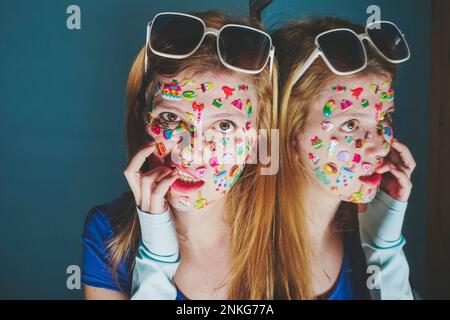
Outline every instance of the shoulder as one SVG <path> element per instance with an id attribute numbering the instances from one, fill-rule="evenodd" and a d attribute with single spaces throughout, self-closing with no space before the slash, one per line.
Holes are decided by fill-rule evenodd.
<path id="1" fill-rule="evenodd" d="M 116 217 L 121 215 L 126 210 L 129 205 L 130 201 L 129 197 L 124 193 L 119 197 L 107 203 L 95 206 L 87 214 L 85 220 L 82 238 L 83 246 L 83 265 L 82 282 L 90 286 L 99 287 L 122 292 L 129 293 L 130 279 L 129 265 L 126 262 L 127 259 L 122 259 L 117 271 L 117 277 L 114 276 L 110 261 L 110 253 L 108 247 L 108 242 L 114 237 L 115 233 L 113 222 Z"/>
<path id="2" fill-rule="evenodd" d="M 86 215 L 84 225 L 83 238 L 88 237 L 95 237 L 103 240 L 110 238 L 114 235 L 114 230 L 112 220 L 122 214 L 125 209 L 129 206 L 129 198 L 125 192 L 122 195 L 109 202 L 102 204 L 97 205 L 90 209 Z"/>

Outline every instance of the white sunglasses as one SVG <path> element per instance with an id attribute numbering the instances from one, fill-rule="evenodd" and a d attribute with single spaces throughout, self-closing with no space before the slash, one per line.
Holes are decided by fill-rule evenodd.
<path id="1" fill-rule="evenodd" d="M 260 30 L 247 26 L 235 24 L 229 24 L 225 25 L 219 30 L 211 28 L 207 28 L 203 20 L 197 17 L 187 14 L 172 12 L 164 12 L 156 15 L 147 25 L 145 68 L 147 73 L 148 47 L 155 54 L 166 58 L 179 59 L 187 58 L 196 52 L 201 45 L 206 35 L 211 34 L 216 36 L 217 42 L 217 52 L 220 60 L 223 65 L 232 70 L 250 74 L 256 74 L 261 72 L 270 60 L 270 76 L 272 75 L 273 61 L 275 49 L 273 45 L 270 35 Z"/>
<path id="2" fill-rule="evenodd" d="M 397 64 L 406 61 L 410 58 L 410 50 L 404 35 L 394 23 L 387 21 L 379 21 L 368 24 L 365 29 L 365 33 L 358 35 L 352 30 L 345 28 L 338 28 L 323 32 L 316 36 L 315 41 L 316 48 L 298 71 L 296 75 L 294 83 L 296 83 L 317 58 L 320 56 L 324 61 L 330 70 L 337 75 L 345 76 L 357 73 L 364 69 L 367 65 L 367 53 L 363 41 L 365 40 L 386 60 L 392 63 Z"/>

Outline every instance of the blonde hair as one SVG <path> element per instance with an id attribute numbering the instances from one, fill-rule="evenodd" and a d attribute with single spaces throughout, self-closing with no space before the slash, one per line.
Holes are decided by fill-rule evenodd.
<path id="1" fill-rule="evenodd" d="M 278 125 L 280 132 L 280 169 L 277 180 L 277 210 L 276 219 L 280 221 L 276 248 L 278 263 L 281 267 L 277 274 L 277 282 L 276 295 L 282 299 L 314 299 L 314 294 L 311 276 L 310 264 L 312 253 L 309 231 L 307 227 L 307 216 L 303 202 L 306 188 L 308 187 L 305 166 L 298 160 L 297 151 L 293 147 L 293 137 L 304 128 L 308 113 L 308 109 L 326 85 L 338 77 L 332 73 L 320 57 L 309 68 L 298 82 L 293 82 L 298 70 L 304 63 L 315 48 L 314 38 L 322 32 L 337 28 L 350 28 L 358 34 L 365 32 L 363 27 L 341 19 L 330 17 L 324 17 L 292 22 L 274 33 L 273 40 L 277 50 L 277 58 L 279 65 L 281 94 Z M 380 57 L 370 48 L 366 46 L 368 53 L 368 66 L 358 74 L 376 74 L 388 75 L 393 79 L 395 74 L 395 68 Z"/>
<path id="2" fill-rule="evenodd" d="M 227 203 L 231 236 L 231 273 L 228 299 L 272 299 L 274 277 L 273 218 L 275 210 L 275 176 L 259 176 L 260 164 L 247 164 L 241 176 L 227 196 Z M 149 102 L 149 97 L 154 94 L 157 75 L 173 76 L 184 70 L 190 70 L 193 74 L 210 71 L 236 74 L 222 65 L 216 51 L 215 39 L 207 37 L 195 54 L 188 58 L 180 60 L 162 58 L 149 52 L 148 56 L 148 73 L 144 74 L 145 47 L 141 49 L 130 70 L 127 86 L 126 99 L 126 123 L 125 136 L 127 152 L 129 160 L 149 138 L 145 130 L 145 109 Z M 111 257 L 110 261 L 115 273 L 121 260 L 130 255 L 134 258 L 140 241 L 140 226 L 135 210 L 134 198 L 128 193 L 129 207 L 120 215 L 111 219 L 116 233 L 108 246 Z M 269 75 L 268 66 L 258 75 L 244 75 L 256 87 L 259 109 L 258 122 L 259 128 L 268 129 L 272 128 L 272 124 L 277 122 L 277 76 L 273 77 L 273 84 Z M 232 23 L 244 24 L 259 28 L 260 24 L 250 20 L 232 21 L 221 13 L 211 11 L 202 13 L 194 13 L 194 15 L 202 18 L 207 26 L 218 29 L 225 24 Z M 149 170 L 148 162 L 144 164 L 143 171 Z M 274 75 L 278 71 L 274 63 Z"/>

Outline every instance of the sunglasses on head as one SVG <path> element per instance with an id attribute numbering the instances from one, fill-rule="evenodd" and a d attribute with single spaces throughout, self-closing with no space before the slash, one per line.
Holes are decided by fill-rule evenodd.
<path id="1" fill-rule="evenodd" d="M 367 65 L 367 53 L 363 41 L 365 40 L 386 60 L 395 64 L 402 63 L 410 58 L 410 50 L 403 34 L 394 23 L 386 21 L 379 21 L 368 24 L 365 29 L 365 33 L 358 35 L 352 30 L 344 28 L 333 29 L 322 33 L 315 37 L 315 42 L 316 48 L 303 65 L 298 71 L 294 82 L 295 84 L 316 59 L 320 56 L 324 61 L 331 71 L 337 75 L 352 75 L 364 69 Z"/>
<path id="2" fill-rule="evenodd" d="M 145 65 L 145 72 L 147 72 L 147 61 L 148 57 L 147 52 L 148 48 L 155 54 L 166 58 L 179 59 L 187 58 L 196 52 L 201 45 L 206 35 L 211 34 L 216 36 L 217 42 L 217 53 L 223 65 L 232 70 L 250 74 L 256 74 L 262 71 L 270 60 L 270 74 L 272 74 L 272 69 L 274 53 L 271 37 L 266 33 L 257 29 L 243 25 L 231 24 L 224 25 L 220 30 L 206 27 L 204 21 L 197 17 L 188 14 L 167 12 L 157 14 L 147 26 L 146 52 Z"/>

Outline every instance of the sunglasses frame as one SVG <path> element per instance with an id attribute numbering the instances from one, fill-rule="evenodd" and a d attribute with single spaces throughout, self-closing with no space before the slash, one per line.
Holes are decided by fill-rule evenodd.
<path id="1" fill-rule="evenodd" d="M 363 70 L 367 65 L 367 51 L 362 40 L 366 40 L 383 58 L 389 62 L 394 64 L 398 64 L 407 61 L 411 56 L 409 47 L 404 34 L 400 30 L 395 24 L 389 21 L 377 21 L 368 24 L 365 28 L 365 33 L 358 35 L 353 30 L 346 28 L 338 28 L 330 30 L 323 32 L 316 36 L 315 40 L 315 44 L 316 48 L 311 54 L 302 66 L 297 72 L 295 79 L 294 84 L 298 82 L 301 77 L 317 58 L 321 57 L 330 70 L 335 74 L 341 76 L 346 76 L 355 74 Z M 365 58 L 364 59 L 365 61 L 362 67 L 352 71 L 344 72 L 339 71 L 334 68 L 320 47 L 319 42 L 320 37 L 326 34 L 335 32 L 338 31 L 348 31 L 354 34 L 360 41 L 362 45 L 364 53 Z M 374 25 L 383 24 L 383 23 L 393 25 L 397 29 L 399 33 L 402 37 L 405 43 L 407 50 L 408 54 L 406 58 L 398 60 L 394 60 L 390 59 L 384 54 L 380 50 L 374 43 L 370 37 L 368 33 L 368 29 Z"/>
<path id="2" fill-rule="evenodd" d="M 195 53 L 199 48 L 208 34 L 215 35 L 217 40 L 216 39 L 217 52 L 220 60 L 223 65 L 232 70 L 248 74 L 258 74 L 265 68 L 270 59 L 270 68 L 269 66 L 270 78 L 272 75 L 273 63 L 275 50 L 270 35 L 265 32 L 252 27 L 236 24 L 226 24 L 219 29 L 207 28 L 203 20 L 198 17 L 192 15 L 174 12 L 161 12 L 154 16 L 154 17 L 147 25 L 146 47 L 145 56 L 145 73 L 147 73 L 148 47 L 155 54 L 166 58 L 179 59 L 183 59 L 188 57 Z M 151 46 L 150 39 L 153 23 L 154 20 L 162 15 L 175 15 L 193 18 L 202 24 L 204 29 L 203 36 L 195 48 L 189 53 L 182 55 L 176 55 L 164 53 L 156 50 Z M 263 66 L 263 67 L 257 70 L 250 70 L 237 67 L 231 65 L 224 60 L 220 51 L 219 42 L 221 32 L 228 27 L 236 27 L 255 31 L 264 35 L 269 39 L 270 45 L 269 53 Z"/>

